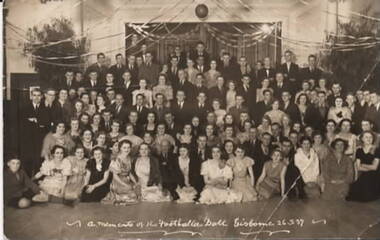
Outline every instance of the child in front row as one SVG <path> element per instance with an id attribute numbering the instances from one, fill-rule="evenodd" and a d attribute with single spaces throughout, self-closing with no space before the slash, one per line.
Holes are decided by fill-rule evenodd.
<path id="1" fill-rule="evenodd" d="M 7 161 L 8 168 L 4 170 L 4 206 L 12 206 L 18 208 L 28 208 L 31 204 L 31 200 L 33 196 L 41 192 L 40 188 L 34 183 L 33 183 L 29 177 L 21 167 L 21 161 L 16 158 L 12 158 Z"/>

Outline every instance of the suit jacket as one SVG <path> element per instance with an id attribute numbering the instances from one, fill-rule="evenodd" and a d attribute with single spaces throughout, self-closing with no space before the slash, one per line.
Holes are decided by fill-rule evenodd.
<path id="1" fill-rule="evenodd" d="M 380 128 L 380 106 L 377 107 L 377 106 L 372 105 L 368 107 L 365 114 L 365 119 L 367 119 L 371 121 L 374 125 L 376 131 L 379 132 Z"/>
<path id="2" fill-rule="evenodd" d="M 213 102 L 211 101 L 214 99 L 219 99 L 221 102 L 221 108 L 225 108 L 226 104 L 226 88 L 224 87 L 220 89 L 219 90 L 218 86 L 217 86 L 210 88 L 208 92 L 208 100 L 209 104 Z"/>
<path id="3" fill-rule="evenodd" d="M 289 116 L 293 123 L 296 122 L 301 122 L 301 117 L 300 112 L 296 104 L 295 104 L 291 101 L 285 109 L 285 107 L 283 103 L 282 102 L 281 109 L 282 110 Z"/>
<path id="4" fill-rule="evenodd" d="M 290 80 L 288 79 L 293 79 L 297 80 L 299 77 L 299 66 L 296 64 L 292 62 L 291 61 L 289 71 L 286 63 L 281 64 L 281 65 L 279 69 L 284 75 L 285 79 Z"/>
<path id="5" fill-rule="evenodd" d="M 149 85 L 150 84 L 152 86 L 156 85 L 157 83 L 159 72 L 159 67 L 157 64 L 153 63 L 151 63 L 150 66 L 143 64 L 141 67 L 140 65 L 138 77 L 140 79 L 146 79 Z"/>
<path id="6" fill-rule="evenodd" d="M 171 65 L 169 65 L 169 70 L 167 74 L 167 81 L 169 81 L 172 85 L 177 82 L 178 82 L 178 71 L 180 68 L 178 65 L 174 73 Z"/>
<path id="7" fill-rule="evenodd" d="M 99 80 L 97 80 L 95 85 L 92 85 L 91 81 L 89 80 L 85 80 L 83 83 L 83 87 L 87 89 L 87 91 L 95 90 L 99 92 L 103 91 L 105 87 L 104 87 L 105 85 Z"/>
<path id="8" fill-rule="evenodd" d="M 288 81 L 284 81 L 282 85 L 282 87 L 279 87 L 276 81 L 275 80 L 272 84 L 271 88 L 273 89 L 273 94 L 274 98 L 279 99 L 281 99 L 281 96 L 284 91 L 291 91 L 291 89 L 290 85 Z"/>
<path id="9" fill-rule="evenodd" d="M 122 64 L 119 68 L 117 64 L 114 64 L 116 65 L 112 65 L 109 69 L 109 73 L 110 72 L 113 74 L 114 78 L 114 85 L 120 85 L 121 82 L 122 84 L 122 76 L 126 69 L 125 65 Z"/>
<path id="10" fill-rule="evenodd" d="M 238 87 L 237 90 L 237 94 L 243 96 L 245 101 L 245 105 L 250 109 L 254 108 L 254 107 L 256 103 L 257 88 L 251 83 L 247 90 L 242 86 Z"/>
<path id="11" fill-rule="evenodd" d="M 153 112 L 156 114 L 157 122 L 161 122 L 164 121 L 164 116 L 166 112 L 170 110 L 170 109 L 166 107 L 161 107 L 159 110 L 158 107 L 155 105 L 154 105 L 151 110 Z"/>
<path id="12" fill-rule="evenodd" d="M 171 53 L 169 56 L 168 60 L 168 64 L 170 64 L 171 58 L 171 57 L 176 56 L 178 59 L 178 65 L 179 69 L 183 69 L 186 68 L 187 56 L 186 52 L 182 51 L 179 55 L 174 54 L 176 53 Z"/>
<path id="13" fill-rule="evenodd" d="M 240 119 L 240 114 L 243 112 L 248 112 L 249 114 L 249 112 L 248 108 L 243 106 L 239 108 L 238 108 L 235 106 L 229 109 L 228 113 L 232 115 L 234 120 L 234 123 L 238 123 Z"/>
<path id="14" fill-rule="evenodd" d="M 190 101 L 194 102 L 196 98 L 196 94 L 195 87 L 192 83 L 186 80 L 183 85 L 181 84 L 177 81 L 173 86 L 173 96 L 175 96 L 178 90 L 182 90 L 185 92 L 186 98 Z"/>
<path id="15" fill-rule="evenodd" d="M 122 104 L 120 109 L 121 110 L 117 111 L 117 107 L 115 103 L 110 106 L 110 109 L 112 113 L 113 118 L 118 120 L 122 122 L 122 124 L 124 124 L 128 121 L 128 117 L 129 113 L 128 109 L 126 105 Z"/>
<path id="16" fill-rule="evenodd" d="M 236 82 L 239 80 L 240 70 L 237 64 L 236 64 L 231 61 L 230 62 L 228 66 L 224 66 L 222 62 L 222 64 L 219 68 L 218 66 L 218 70 L 224 78 L 226 82 L 232 80 Z"/>
<path id="17" fill-rule="evenodd" d="M 255 164 L 253 165 L 253 169 L 255 181 L 257 181 L 261 174 L 264 166 L 265 162 L 270 161 L 270 154 L 272 151 L 273 147 L 269 145 L 269 149 L 268 154 L 265 154 L 262 147 L 261 143 L 257 143 L 256 145 L 256 149 L 254 150 L 253 157 L 254 161 L 255 159 Z"/>
<path id="18" fill-rule="evenodd" d="M 178 134 L 181 130 L 181 126 L 175 122 L 170 126 L 167 124 L 166 129 L 166 133 L 173 137 L 175 139 L 177 139 L 177 132 Z"/>
<path id="19" fill-rule="evenodd" d="M 257 124 L 260 124 L 262 119 L 262 118 L 266 112 L 271 110 L 271 105 L 270 103 L 266 104 L 265 103 L 264 101 L 261 101 L 257 103 L 254 109 L 251 109 L 251 118 L 254 119 Z"/>
<path id="20" fill-rule="evenodd" d="M 125 68 L 127 70 L 131 73 L 131 80 L 134 82 L 138 82 L 139 78 L 139 69 L 135 63 L 133 67 L 133 68 L 128 65 L 130 64 L 127 64 Z"/>
<path id="21" fill-rule="evenodd" d="M 141 112 L 137 111 L 137 107 L 137 105 L 135 105 L 131 107 L 131 110 L 136 110 L 138 114 L 138 121 L 137 123 L 141 125 L 146 124 L 147 120 L 147 116 L 149 112 L 149 109 L 145 107 L 142 107 L 142 108 Z"/>
<path id="22" fill-rule="evenodd" d="M 54 123 L 55 122 L 62 120 L 67 124 L 69 124 L 72 111 L 72 106 L 68 100 L 67 100 L 62 106 L 58 100 L 53 104 L 52 115 Z"/>
<path id="23" fill-rule="evenodd" d="M 194 187 L 197 191 L 199 195 L 205 185 L 204 180 L 201 174 L 200 175 L 201 170 L 201 166 L 203 162 L 207 160 L 210 156 L 210 153 L 208 149 L 205 150 L 205 156 L 200 156 L 202 155 L 198 153 L 198 148 L 194 148 L 190 153 L 190 162 L 189 175 L 189 179 L 190 185 Z"/>
<path id="24" fill-rule="evenodd" d="M 85 78 L 89 79 L 88 74 L 93 71 L 96 71 L 98 74 L 98 81 L 99 81 L 104 84 L 105 82 L 105 78 L 106 74 L 108 71 L 108 67 L 103 65 L 101 66 L 98 65 L 98 63 L 94 63 L 87 68 L 85 72 Z"/>
<path id="25" fill-rule="evenodd" d="M 133 101 L 132 92 L 138 88 L 137 83 L 136 85 L 133 81 L 129 84 L 128 89 L 124 83 L 117 89 L 117 92 L 122 94 L 124 98 L 124 103 L 128 106 L 132 106 Z"/>
<path id="26" fill-rule="evenodd" d="M 266 78 L 269 78 L 267 79 L 273 80 L 275 76 L 275 69 L 271 68 L 267 69 L 263 68 L 258 71 L 258 80 L 260 81 Z M 269 70 L 269 72 L 266 71 Z"/>
<path id="27" fill-rule="evenodd" d="M 306 67 L 301 69 L 301 78 L 302 80 L 315 79 L 317 81 L 321 78 L 322 74 L 323 73 L 321 69 L 317 68 L 315 68 L 312 72 L 309 67 Z"/>
<path id="28" fill-rule="evenodd" d="M 159 166 L 161 177 L 163 183 L 176 183 L 177 181 L 178 174 L 177 172 L 179 167 L 177 166 L 178 162 L 178 158 L 177 155 L 170 151 L 168 151 L 166 158 L 163 154 L 159 154 L 158 157 Z"/>
<path id="29" fill-rule="evenodd" d="M 203 74 L 209 70 L 211 68 L 207 65 L 205 64 L 204 63 L 203 68 L 201 72 L 201 66 L 196 65 L 195 67 L 199 72 Z"/>
<path id="30" fill-rule="evenodd" d="M 60 89 L 67 89 L 65 90 L 73 89 L 77 90 L 80 86 L 79 82 L 77 82 L 74 78 L 72 81 L 70 85 L 68 85 L 67 80 L 64 78 L 59 80 L 57 85 L 55 89 L 59 90 Z"/>
<path id="31" fill-rule="evenodd" d="M 199 103 L 195 103 L 193 106 L 193 112 L 192 110 L 193 116 L 198 116 L 200 120 L 200 124 L 202 124 L 202 125 L 206 122 L 207 114 L 211 111 L 212 111 L 210 106 L 208 104 L 204 104 L 202 108 L 199 105 Z"/>
<path id="32" fill-rule="evenodd" d="M 179 107 L 177 100 L 173 100 L 171 104 L 171 110 L 175 117 L 175 123 L 181 126 L 182 126 L 186 123 L 191 121 L 192 111 L 191 105 L 189 102 L 185 101 L 184 100 L 183 106 L 181 109 L 180 106 Z"/>
<path id="33" fill-rule="evenodd" d="M 203 51 L 202 55 L 200 54 L 196 51 L 192 51 L 190 54 L 190 58 L 194 61 L 194 64 L 199 56 L 203 56 L 204 58 L 204 63 L 205 65 L 209 65 L 210 59 L 209 54 L 205 51 Z"/>

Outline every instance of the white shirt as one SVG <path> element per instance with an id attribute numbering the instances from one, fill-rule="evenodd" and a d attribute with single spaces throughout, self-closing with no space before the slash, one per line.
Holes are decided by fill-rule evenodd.
<path id="1" fill-rule="evenodd" d="M 317 155 L 313 148 L 312 150 L 311 148 L 309 157 L 307 156 L 301 148 L 298 148 L 297 153 L 296 152 L 294 161 L 296 166 L 299 168 L 301 175 L 305 183 L 312 182 L 316 182 L 320 172 L 319 171 L 319 160 Z"/>

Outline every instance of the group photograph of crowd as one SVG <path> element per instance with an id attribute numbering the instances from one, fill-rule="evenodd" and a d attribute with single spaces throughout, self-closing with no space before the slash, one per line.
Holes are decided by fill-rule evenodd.
<path id="1" fill-rule="evenodd" d="M 8 122 L 4 129 L 17 129 L 17 151 L 6 150 L 4 157 L 3 186 L 4 207 L 16 216 L 33 209 L 37 212 L 52 205 L 60 205 L 70 209 L 81 209 L 82 204 L 95 203 L 94 207 L 111 206 L 121 209 L 135 208 L 144 203 L 175 204 L 176 208 L 190 204 L 211 207 L 219 205 L 257 204 L 276 199 L 281 203 L 302 204 L 321 201 L 337 205 L 346 203 L 375 204 L 380 200 L 380 93 L 377 63 L 365 79 L 356 79 L 356 86 L 322 67 L 323 56 L 318 52 L 307 53 L 304 64 L 297 61 L 303 53 L 288 47 L 276 47 L 276 51 L 253 59 L 250 52 L 232 51 L 230 46 L 216 48 L 199 39 L 188 44 L 178 44 L 162 50 L 151 44 L 150 38 L 140 32 L 145 28 L 136 28 L 131 33 L 132 43 L 127 41 L 126 51 L 98 51 L 92 61 L 78 67 L 68 64 L 43 84 L 29 89 L 27 102 L 18 109 L 17 122 Z M 214 31 L 212 26 L 204 25 L 209 31 Z M 196 14 L 202 14 L 202 9 L 196 9 Z"/>

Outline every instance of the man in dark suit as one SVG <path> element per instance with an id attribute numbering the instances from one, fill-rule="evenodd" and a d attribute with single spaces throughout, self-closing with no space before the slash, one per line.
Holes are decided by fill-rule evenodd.
<path id="1" fill-rule="evenodd" d="M 204 63 L 207 67 L 209 64 L 210 58 L 208 53 L 206 52 L 204 43 L 202 42 L 198 42 L 196 46 L 196 48 L 192 53 L 191 51 L 190 57 L 195 63 L 199 57 L 202 56 L 204 59 Z"/>
<path id="2" fill-rule="evenodd" d="M 126 70 L 123 75 L 122 78 L 122 84 L 118 89 L 118 93 L 120 93 L 123 95 L 125 102 L 126 105 L 128 106 L 132 106 L 132 92 L 137 89 L 137 85 L 131 78 L 131 74 L 130 72 Z"/>
<path id="3" fill-rule="evenodd" d="M 259 180 L 258 179 L 261 175 L 265 162 L 270 161 L 270 155 L 273 149 L 272 142 L 272 138 L 271 134 L 266 132 L 267 133 L 263 133 L 261 139 L 260 144 L 257 144 L 255 150 L 253 154 L 255 160 L 255 164 L 253 165 L 253 169 L 255 181 Z"/>
<path id="4" fill-rule="evenodd" d="M 271 110 L 272 106 L 271 106 L 273 98 L 272 95 L 272 91 L 268 89 L 263 90 L 264 100 L 257 103 L 254 109 L 251 109 L 250 115 L 251 115 L 254 120 L 257 124 L 260 124 L 262 120 L 262 118 L 267 111 Z"/>
<path id="5" fill-rule="evenodd" d="M 174 53 L 170 56 L 173 57 L 177 57 L 178 63 L 178 65 L 179 69 L 183 69 L 186 68 L 186 64 L 187 60 L 186 52 L 182 50 L 180 46 L 175 46 L 174 51 Z M 169 59 L 170 61 L 172 60 L 170 59 Z"/>
<path id="6" fill-rule="evenodd" d="M 89 72 L 90 73 L 94 71 L 98 73 L 97 75 L 98 79 L 103 86 L 105 80 L 105 76 L 108 70 L 108 68 L 105 64 L 105 59 L 106 61 L 105 54 L 103 53 L 98 53 L 97 56 L 97 62 L 91 65 L 86 69 L 86 73 L 85 76 L 89 76 Z"/>
<path id="7" fill-rule="evenodd" d="M 176 99 L 174 100 L 173 101 L 171 105 L 171 109 L 175 117 L 175 121 L 179 126 L 183 126 L 183 125 L 191 120 L 192 111 L 190 103 L 186 101 L 186 96 L 184 91 L 182 90 L 178 90 L 176 95 Z"/>
<path id="8" fill-rule="evenodd" d="M 171 110 L 169 111 L 164 114 L 164 115 L 166 127 L 166 133 L 170 135 L 175 139 L 177 138 L 177 132 L 178 134 L 181 130 L 181 128 L 175 121 L 175 117 Z"/>
<path id="9" fill-rule="evenodd" d="M 206 93 L 204 92 L 199 92 L 197 97 L 197 101 L 194 105 L 193 110 L 193 116 L 198 116 L 200 121 L 201 126 L 202 125 L 206 123 L 206 121 L 207 113 L 211 111 L 211 107 L 206 103 L 207 97 Z"/>
<path id="10" fill-rule="evenodd" d="M 243 96 L 243 97 L 245 101 L 244 102 L 248 109 L 252 110 L 255 107 L 256 101 L 257 88 L 251 81 L 251 79 L 249 75 L 243 75 L 241 80 L 241 84 L 240 87 L 237 88 L 237 94 Z"/>
<path id="11" fill-rule="evenodd" d="M 289 85 L 287 81 L 284 78 L 284 76 L 282 72 L 277 72 L 275 76 L 275 81 L 272 83 L 273 95 L 275 99 L 280 99 L 284 91 L 290 91 Z"/>
<path id="12" fill-rule="evenodd" d="M 196 189 L 197 193 L 197 195 L 196 199 L 200 198 L 200 194 L 203 189 L 205 184 L 203 178 L 201 174 L 201 166 L 203 162 L 210 158 L 210 152 L 207 148 L 207 139 L 205 135 L 199 135 L 197 139 L 197 147 L 191 150 L 190 153 L 189 181 L 191 186 L 192 186 Z"/>
<path id="13" fill-rule="evenodd" d="M 104 132 L 109 133 L 111 131 L 112 119 L 112 114 L 110 109 L 106 108 L 106 109 L 102 111 L 102 115 L 101 130 L 106 131 Z"/>
<path id="14" fill-rule="evenodd" d="M 222 76 L 218 76 L 217 79 L 217 84 L 215 87 L 211 87 L 208 92 L 208 102 L 211 106 L 212 101 L 215 99 L 219 99 L 221 104 L 221 108 L 225 108 L 226 104 L 226 91 L 227 91 L 224 84 L 224 77 Z"/>
<path id="15" fill-rule="evenodd" d="M 67 70 L 64 76 L 64 78 L 59 80 L 58 85 L 56 88 L 57 90 L 61 89 L 65 89 L 70 90 L 68 89 L 73 89 L 77 90 L 80 85 L 77 81 L 74 80 L 74 71 L 70 70 Z"/>
<path id="16" fill-rule="evenodd" d="M 209 70 L 209 66 L 205 64 L 205 57 L 203 56 L 198 56 L 198 58 L 196 60 L 196 67 L 195 65 L 196 69 L 200 72 L 199 73 L 203 74 Z"/>
<path id="17" fill-rule="evenodd" d="M 366 114 L 365 112 L 365 117 L 364 119 L 371 121 L 373 124 L 374 122 L 374 130 L 378 132 L 380 131 L 380 97 L 378 93 L 374 92 L 373 91 L 370 95 L 370 105 L 367 109 Z"/>
<path id="18" fill-rule="evenodd" d="M 231 80 L 236 82 L 239 75 L 239 71 L 240 71 L 236 63 L 231 60 L 231 57 L 229 53 L 228 52 L 224 52 L 222 60 L 222 62 L 218 67 L 218 69 L 219 71 L 226 81 L 230 81 Z"/>
<path id="19" fill-rule="evenodd" d="M 293 57 L 293 53 L 289 50 L 286 50 L 284 55 L 285 57 L 285 63 L 283 63 L 280 67 L 280 71 L 284 74 L 284 78 L 288 81 L 291 93 L 294 95 L 300 87 L 301 83 L 299 77 L 299 66 L 292 61 Z"/>
<path id="20" fill-rule="evenodd" d="M 168 75 L 168 79 L 167 79 L 173 86 L 173 84 L 178 82 L 178 70 L 180 69 L 178 63 L 178 57 L 176 56 L 172 56 L 170 60 Z"/>
<path id="21" fill-rule="evenodd" d="M 264 66 L 263 68 L 259 70 L 258 74 L 258 78 L 260 82 L 261 81 L 264 79 L 269 79 L 271 83 L 272 82 L 273 82 L 275 75 L 275 69 L 271 67 L 271 61 L 269 57 L 265 57 L 264 60 Z"/>
<path id="22" fill-rule="evenodd" d="M 177 166 L 178 160 L 177 162 L 178 156 L 171 151 L 171 145 L 167 139 L 165 139 L 160 142 L 160 152 L 158 155 L 159 168 L 160 170 L 162 185 L 163 189 L 169 192 L 172 197 L 173 201 L 174 200 L 180 199 L 176 191 L 177 185 L 177 180 L 178 176 L 177 175 L 177 171 L 179 170 L 179 166 Z"/>
<path id="23" fill-rule="evenodd" d="M 70 122 L 70 117 L 72 113 L 72 106 L 68 99 L 68 91 L 65 89 L 61 89 L 59 92 L 57 101 L 55 102 L 53 106 L 52 113 L 53 121 L 55 122 L 59 121 L 63 121 L 67 124 L 71 123 Z"/>
<path id="24" fill-rule="evenodd" d="M 115 99 L 115 103 L 110 106 L 111 111 L 114 118 L 115 119 L 119 120 L 122 124 L 125 124 L 127 122 L 128 114 L 129 114 L 126 105 L 124 105 L 124 98 L 122 94 L 121 93 L 117 93 Z"/>
<path id="25" fill-rule="evenodd" d="M 140 123 L 139 116 L 139 112 L 138 114 L 137 110 L 131 109 L 129 112 L 128 118 L 128 122 L 130 125 L 131 123 L 134 128 L 134 134 L 137 136 L 142 136 L 144 131 L 143 130 L 143 125 L 144 124 Z"/>
<path id="26" fill-rule="evenodd" d="M 144 125 L 147 121 L 147 117 L 149 110 L 144 105 L 145 100 L 145 96 L 142 94 L 138 94 L 136 97 L 136 105 L 132 106 L 132 108 L 130 109 L 137 111 L 138 115 L 138 124 Z"/>
<path id="27" fill-rule="evenodd" d="M 51 126 L 53 122 L 53 107 L 55 102 L 56 94 L 56 90 L 52 88 L 49 88 L 45 90 L 44 95 L 44 99 L 42 104 L 45 108 L 46 109 L 49 120 L 48 126 L 44 129 L 47 131 L 49 131 Z"/>
<path id="28" fill-rule="evenodd" d="M 156 114 L 156 118 L 157 122 L 161 122 L 164 121 L 164 116 L 166 112 L 170 110 L 164 105 L 165 101 L 165 96 L 161 93 L 157 93 L 155 97 L 156 99 L 156 100 L 153 107 L 152 107 L 151 111 L 155 113 Z"/>
<path id="29" fill-rule="evenodd" d="M 42 93 L 40 89 L 36 89 L 32 91 L 32 101 L 27 104 L 22 110 L 21 113 L 22 117 L 21 122 L 22 123 L 20 131 L 21 141 L 20 147 L 22 164 L 27 174 L 31 177 L 39 171 L 40 163 L 41 163 L 40 156 L 42 147 L 42 143 L 46 133 L 49 131 L 50 125 L 49 119 L 49 115 L 44 105 L 41 101 L 42 97 Z"/>
<path id="30" fill-rule="evenodd" d="M 85 80 L 83 84 L 83 88 L 84 86 L 89 93 L 92 90 L 98 91 L 98 92 L 102 90 L 104 85 L 99 79 L 98 81 L 98 72 L 95 70 L 89 70 L 88 69 L 89 73 L 88 75 L 89 79 Z"/>
<path id="31" fill-rule="evenodd" d="M 148 83 L 151 86 L 155 86 L 157 83 L 158 76 L 160 71 L 159 70 L 159 66 L 155 63 L 153 61 L 153 56 L 151 52 L 147 52 L 145 55 L 146 59 L 144 64 L 139 68 L 139 72 L 138 76 L 139 80 L 141 79 L 145 79 Z"/>
<path id="32" fill-rule="evenodd" d="M 139 79 L 138 80 L 139 71 L 136 62 L 136 57 L 133 55 L 129 55 L 127 60 L 126 69 L 127 70 L 129 71 L 131 75 L 131 79 L 133 82 L 137 82 Z"/>
<path id="33" fill-rule="evenodd" d="M 186 72 L 182 69 L 179 69 L 181 70 L 178 70 L 178 82 L 175 82 L 173 85 L 173 93 L 174 95 L 180 90 L 184 91 L 187 98 L 191 100 L 194 100 L 196 97 L 195 92 L 195 88 L 193 84 L 187 80 Z"/>
<path id="34" fill-rule="evenodd" d="M 252 69 L 248 62 L 247 63 L 247 58 L 245 56 L 241 56 L 239 59 L 238 63 L 239 75 L 237 79 L 243 79 L 241 78 L 245 75 L 251 76 L 249 77 L 254 78 Z"/>
<path id="35" fill-rule="evenodd" d="M 301 76 L 302 80 L 306 80 L 313 79 L 318 82 L 322 75 L 322 70 L 317 67 L 317 57 L 314 55 L 309 55 L 308 58 L 308 67 L 304 68 L 301 69 Z"/>
<path id="36" fill-rule="evenodd" d="M 252 158 L 252 159 L 256 159 L 255 152 L 258 145 L 260 144 L 257 128 L 253 127 L 251 127 L 249 131 L 249 138 L 243 145 L 246 152 L 245 152 L 247 157 L 248 156 Z"/>
<path id="37" fill-rule="evenodd" d="M 208 90 L 207 88 L 204 84 L 205 82 L 204 77 L 202 73 L 198 73 L 196 76 L 195 83 L 195 96 L 193 97 L 197 97 L 200 92 L 205 92 L 206 94 Z"/>
<path id="38" fill-rule="evenodd" d="M 296 104 L 291 100 L 292 98 L 292 97 L 289 91 L 283 91 L 281 97 L 281 110 L 285 112 L 290 118 L 293 123 L 296 122 L 301 122 L 301 116 L 298 108 Z"/>
<path id="39" fill-rule="evenodd" d="M 244 101 L 245 101 L 243 96 L 238 93 L 235 97 L 235 101 L 236 105 L 230 108 L 228 112 L 228 113 L 232 115 L 235 123 L 238 123 L 240 118 L 240 114 L 243 112 L 249 112 L 248 108 L 244 106 Z"/>
<path id="40" fill-rule="evenodd" d="M 115 57 L 116 61 L 116 64 L 111 66 L 109 69 L 109 72 L 113 74 L 114 78 L 114 84 L 119 86 L 122 81 L 122 76 L 126 69 L 125 65 L 123 63 L 123 57 L 121 53 L 117 53 Z"/>

